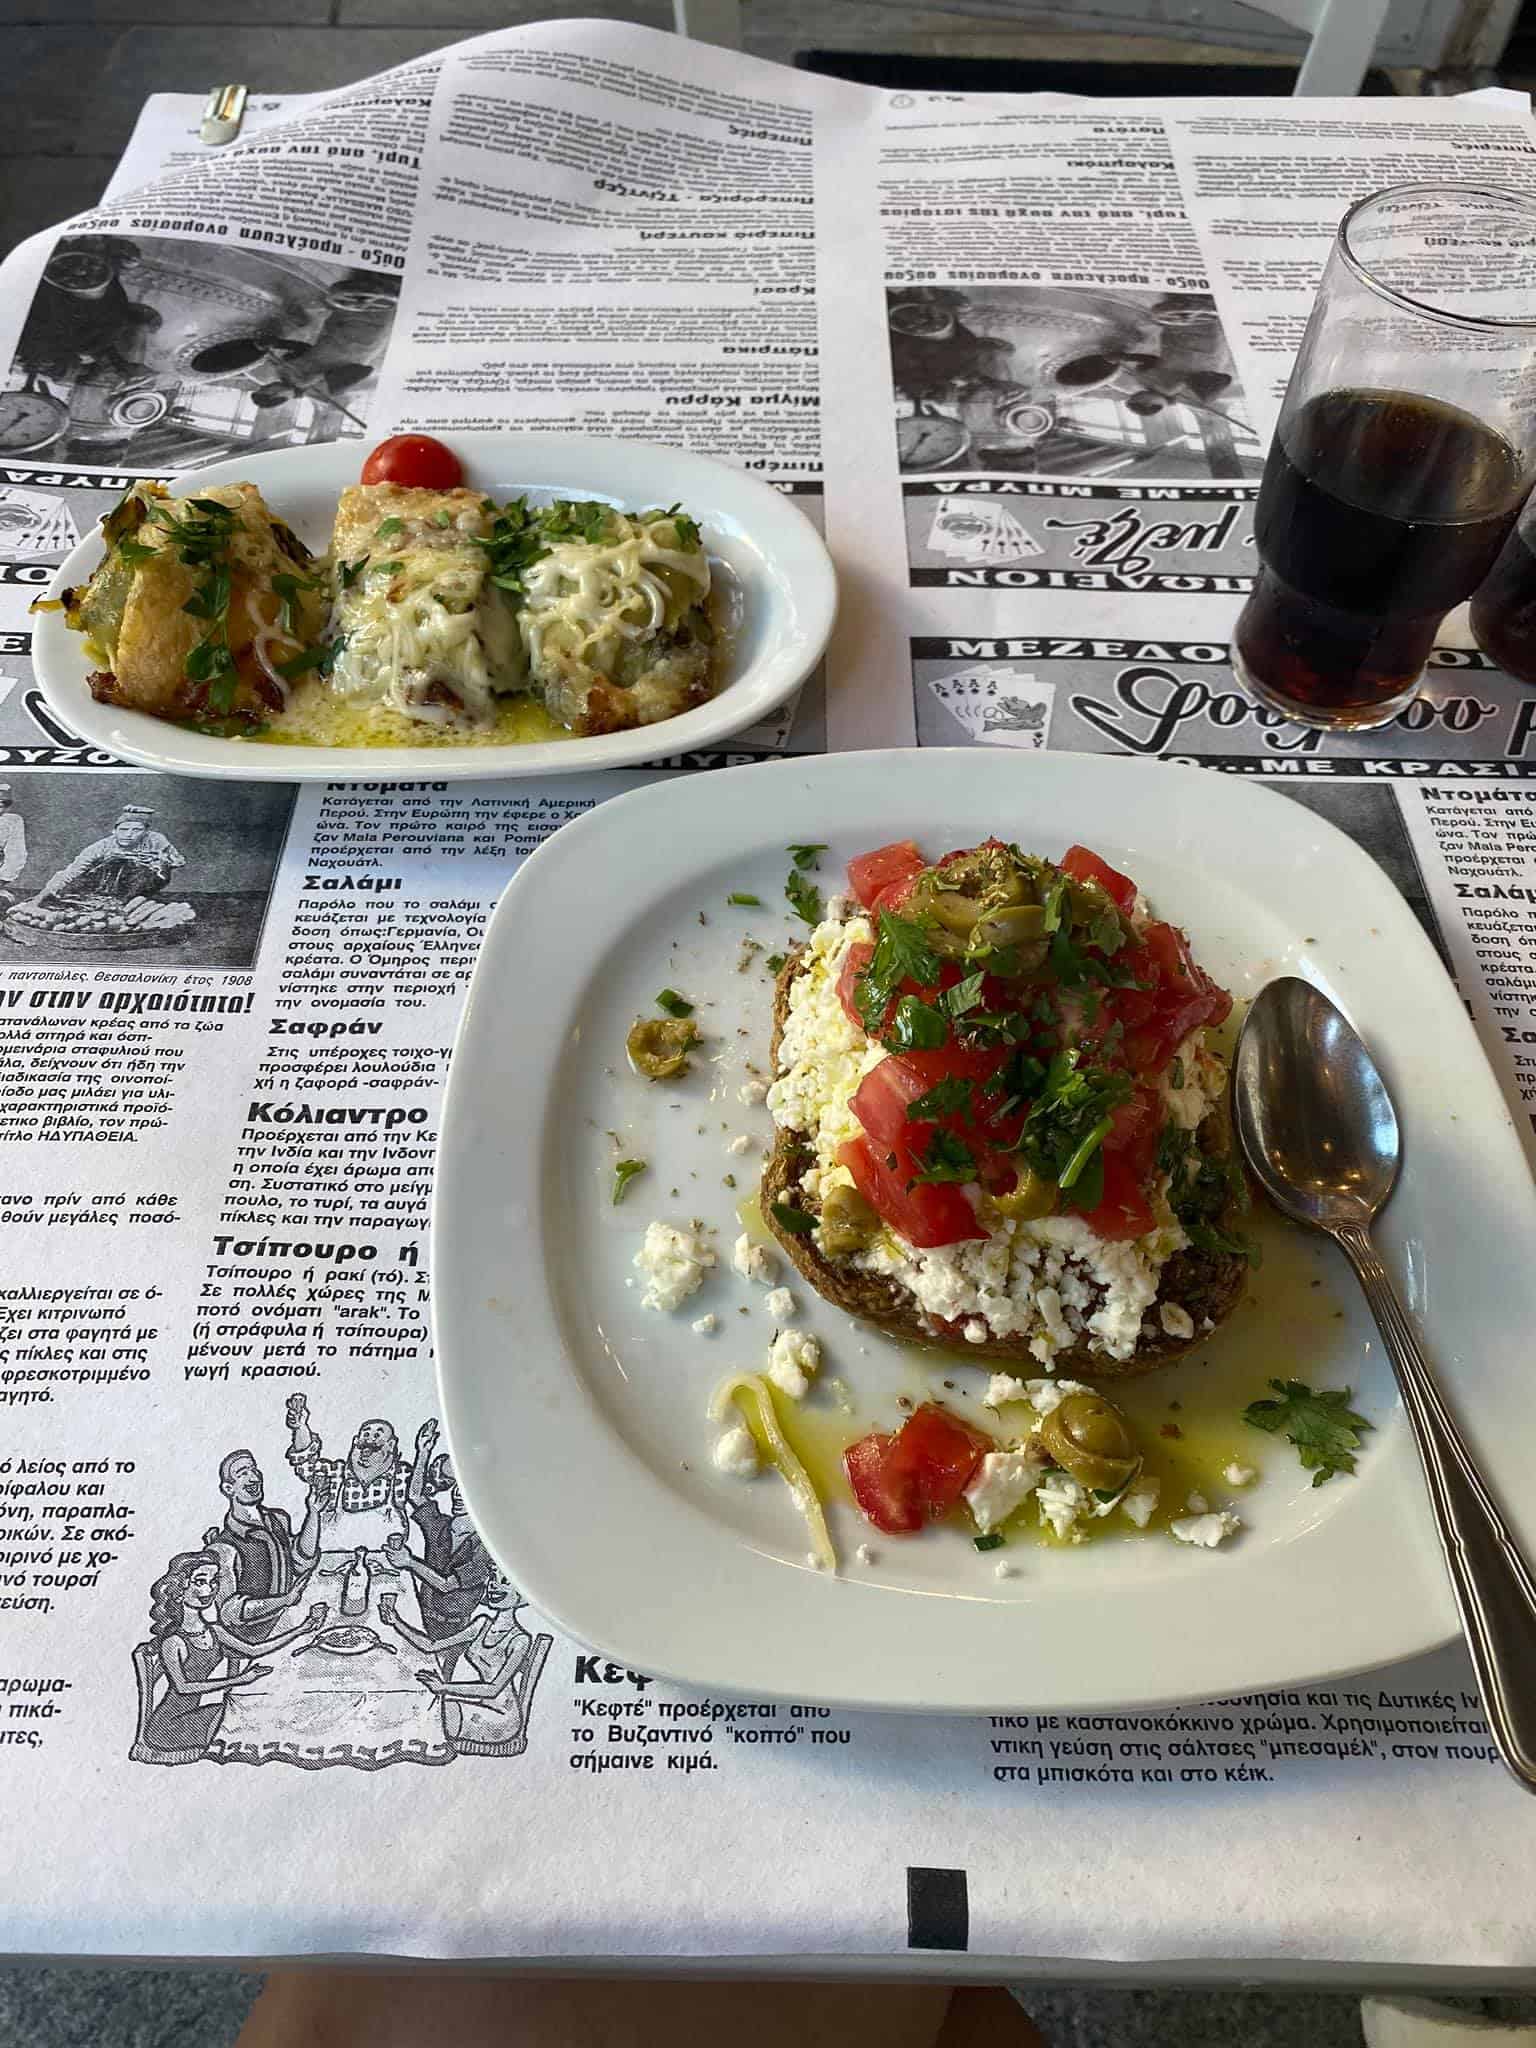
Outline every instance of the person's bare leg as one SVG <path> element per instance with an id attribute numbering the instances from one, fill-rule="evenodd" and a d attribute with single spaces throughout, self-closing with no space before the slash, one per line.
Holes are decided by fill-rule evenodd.
<path id="1" fill-rule="evenodd" d="M 420 2048 L 423 2041 L 451 2041 L 453 2048 L 671 2048 L 688 2041 L 729 2043 L 729 2048 L 938 2048 L 951 1996 L 946 1987 L 914 1985 L 630 1981 L 467 1976 L 425 1969 L 415 1972 L 288 1971 L 270 1974 L 235 2048 Z M 1031 2048 L 1022 2014 L 1016 2034 L 997 2036 L 1001 2048 Z M 953 2048 L 991 2048 L 987 2035 L 958 2036 Z"/>

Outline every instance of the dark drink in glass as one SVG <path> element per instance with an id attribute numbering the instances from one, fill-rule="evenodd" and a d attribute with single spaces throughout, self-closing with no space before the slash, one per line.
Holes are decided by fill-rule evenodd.
<path id="1" fill-rule="evenodd" d="M 1356 204 L 1342 222 L 1285 397 L 1254 514 L 1258 574 L 1233 636 L 1233 670 L 1253 696 L 1299 722 L 1327 728 L 1362 729 L 1386 724 L 1413 698 L 1445 613 L 1479 587 L 1510 534 L 1536 465 L 1536 201 L 1480 188 L 1417 184 L 1394 187 Z"/>
<path id="2" fill-rule="evenodd" d="M 1416 685 L 1445 614 L 1481 582 L 1510 530 L 1525 490 L 1520 455 L 1499 433 L 1443 401 L 1388 391 L 1343 388 L 1309 399 L 1279 433 L 1267 465 L 1255 516 L 1255 539 L 1263 565 L 1234 637 L 1240 674 L 1254 691 L 1284 709 L 1305 706 L 1341 726 L 1376 723 L 1384 704 L 1395 706 Z"/>
<path id="3" fill-rule="evenodd" d="M 1531 517 L 1529 513 L 1519 523 L 1471 604 L 1471 626 L 1479 647 L 1507 673 L 1525 683 L 1536 685 L 1536 554 L 1532 550 Z"/>

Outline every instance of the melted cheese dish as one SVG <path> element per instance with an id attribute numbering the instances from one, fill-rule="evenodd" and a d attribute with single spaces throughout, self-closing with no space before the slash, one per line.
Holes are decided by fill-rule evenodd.
<path id="1" fill-rule="evenodd" d="M 179 723 L 274 744 L 338 746 L 513 743 L 623 731 L 661 721 L 708 699 L 715 684 L 711 573 L 698 525 L 679 507 L 629 514 L 594 500 L 498 503 L 476 491 L 379 483 L 349 486 L 338 501 L 328 558 L 316 563 L 250 484 L 209 487 L 198 497 L 172 501 L 158 485 L 138 486 L 102 524 L 109 552 L 85 588 L 64 594 L 66 616 L 104 667 L 89 679 L 93 694 Z"/>

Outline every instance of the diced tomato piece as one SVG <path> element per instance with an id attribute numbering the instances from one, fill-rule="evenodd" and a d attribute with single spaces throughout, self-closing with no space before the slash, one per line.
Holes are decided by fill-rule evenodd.
<path id="1" fill-rule="evenodd" d="M 1122 912 L 1130 913 L 1136 897 L 1136 885 L 1132 880 L 1109 865 L 1103 858 L 1084 846 L 1074 845 L 1067 850 L 1059 864 L 1063 872 L 1076 881 L 1098 883 Z"/>
<path id="2" fill-rule="evenodd" d="M 848 1168 L 860 1193 L 897 1235 L 916 1248 L 934 1248 L 967 1240 L 987 1237 L 959 1186 L 949 1183 L 905 1186 L 912 1173 L 899 1156 L 895 1168 L 862 1137 L 845 1142 L 837 1154 L 838 1163 Z"/>
<path id="3" fill-rule="evenodd" d="M 1149 924 L 1135 952 L 1121 956 L 1138 981 L 1152 983 L 1151 988 L 1118 990 L 1113 1000 L 1116 1014 L 1126 1027 L 1125 1054 L 1134 1072 L 1151 1075 L 1162 1072 L 1191 1031 L 1222 1023 L 1231 1012 L 1231 998 L 1194 963 L 1185 936 L 1171 925 L 1156 920 Z"/>
<path id="4" fill-rule="evenodd" d="M 865 910 L 872 910 L 883 894 L 899 884 L 906 884 L 908 889 L 926 864 L 914 841 L 902 840 L 854 857 L 848 864 L 849 887 Z"/>
<path id="5" fill-rule="evenodd" d="M 838 999 L 850 1021 L 863 1029 L 863 1020 L 855 1001 L 855 985 L 869 964 L 874 952 L 874 944 L 862 942 L 850 946 L 845 955 L 837 986 Z"/>
<path id="6" fill-rule="evenodd" d="M 1146 1188 L 1124 1156 L 1106 1154 L 1103 1163 L 1103 1190 L 1100 1202 L 1092 1211 L 1083 1213 L 1083 1220 L 1098 1235 L 1108 1241 L 1125 1241 L 1139 1237 L 1152 1229 L 1155 1221 Z"/>
<path id="7" fill-rule="evenodd" d="M 844 1467 L 858 1507 L 875 1528 L 888 1535 L 914 1533 L 923 1527 L 924 1519 L 910 1474 L 901 1475 L 894 1483 L 887 1476 L 889 1453 L 896 1440 L 895 1434 L 874 1432 L 850 1445 L 844 1453 Z"/>
<path id="8" fill-rule="evenodd" d="M 859 1507 L 876 1527 L 888 1534 L 911 1533 L 950 1512 L 958 1502 L 983 1456 L 994 1447 L 992 1439 L 940 1406 L 930 1402 L 917 1409 L 896 1434 L 874 1433 L 850 1446 L 844 1456 L 845 1469 Z"/>
<path id="9" fill-rule="evenodd" d="M 1148 1190 L 1163 1122 L 1161 1102 L 1155 1088 L 1143 1085 L 1113 1113 L 1113 1126 L 1103 1145 L 1103 1192 L 1098 1205 L 1083 1217 L 1090 1227 L 1107 1240 L 1122 1241 L 1141 1236 L 1153 1227 L 1155 1221 Z"/>
<path id="10" fill-rule="evenodd" d="M 366 459 L 361 474 L 361 482 L 366 485 L 385 483 L 444 491 L 457 488 L 463 481 L 462 466 L 456 454 L 441 441 L 429 435 L 405 434 L 390 437 L 376 446 Z"/>

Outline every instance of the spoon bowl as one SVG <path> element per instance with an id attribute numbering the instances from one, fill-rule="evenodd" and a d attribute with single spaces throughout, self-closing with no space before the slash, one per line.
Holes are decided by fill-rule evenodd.
<path id="1" fill-rule="evenodd" d="M 1401 1159 L 1400 1128 L 1388 1091 L 1367 1047 L 1342 1014 L 1319 990 L 1297 977 L 1285 977 L 1267 984 L 1251 1006 L 1240 1036 L 1234 1066 L 1234 1106 L 1238 1135 L 1252 1170 L 1274 1204 L 1295 1221 L 1326 1232 L 1344 1224 L 1367 1225 L 1385 1204 L 1396 1182 Z"/>

